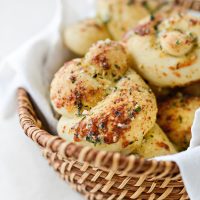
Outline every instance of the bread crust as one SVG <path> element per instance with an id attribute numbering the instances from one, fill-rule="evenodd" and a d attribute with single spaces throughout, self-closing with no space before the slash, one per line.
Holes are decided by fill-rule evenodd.
<path id="1" fill-rule="evenodd" d="M 140 146 L 144 135 L 155 125 L 157 110 L 157 103 L 154 95 L 149 87 L 136 72 L 129 67 L 128 55 L 123 45 L 119 42 L 107 41 L 101 41 L 94 45 L 83 59 L 77 59 L 72 61 L 59 70 L 51 84 L 51 100 L 54 107 L 62 116 L 58 124 L 58 132 L 60 136 L 65 138 L 67 142 L 75 142 L 87 146 L 91 146 L 97 149 L 103 149 L 109 151 L 116 151 L 128 154 Z M 78 99 L 82 106 L 80 110 L 78 107 L 77 100 L 70 97 L 76 92 L 80 94 Z M 76 81 L 72 84 L 71 69 Z M 85 87 L 85 90 L 79 87 L 80 83 Z M 56 103 L 60 101 L 61 99 L 63 103 Z M 115 76 L 111 75 L 116 72 Z M 95 57 L 98 57 L 97 62 Z M 100 54 L 101 59 L 98 58 Z M 89 91 L 95 91 L 92 93 Z"/>

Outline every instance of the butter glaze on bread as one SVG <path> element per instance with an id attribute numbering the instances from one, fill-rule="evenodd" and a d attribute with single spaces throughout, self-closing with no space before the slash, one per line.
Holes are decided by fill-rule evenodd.
<path id="1" fill-rule="evenodd" d="M 128 56 L 124 46 L 120 43 L 106 40 L 99 42 L 92 47 L 83 59 L 79 60 L 74 60 L 67 64 L 56 74 L 51 86 L 51 99 L 54 107 L 62 116 L 58 124 L 58 132 L 60 136 L 66 139 L 66 142 L 75 142 L 79 144 L 109 151 L 117 151 L 127 154 L 132 152 L 140 146 L 143 138 L 154 125 L 156 120 L 157 108 L 155 97 L 151 90 L 136 72 L 129 68 Z M 93 91 L 92 93 L 88 91 Z"/>
<path id="2" fill-rule="evenodd" d="M 200 80 L 200 50 L 199 46 L 200 42 L 200 18 L 192 16 L 183 12 L 162 20 L 157 17 L 142 24 L 141 24 L 127 34 L 125 38 L 128 50 L 130 53 L 135 64 L 135 69 L 151 84 L 160 87 L 167 87 L 184 86 L 196 81 Z"/>

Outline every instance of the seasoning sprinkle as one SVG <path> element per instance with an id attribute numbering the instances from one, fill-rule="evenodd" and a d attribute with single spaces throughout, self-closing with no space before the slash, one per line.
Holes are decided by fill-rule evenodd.
<path id="1" fill-rule="evenodd" d="M 176 40 L 176 45 L 179 45 L 180 43 L 180 41 L 178 40 Z"/>
<path id="2" fill-rule="evenodd" d="M 134 111 L 138 113 L 142 110 L 141 106 L 139 106 L 138 103 L 135 107 Z"/>

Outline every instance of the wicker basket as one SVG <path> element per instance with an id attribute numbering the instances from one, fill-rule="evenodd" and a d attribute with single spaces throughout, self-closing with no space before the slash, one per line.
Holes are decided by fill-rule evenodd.
<path id="1" fill-rule="evenodd" d="M 18 91 L 19 115 L 21 125 L 26 135 L 41 147 L 44 155 L 48 160 L 50 165 L 60 174 L 61 178 L 67 181 L 79 192 L 85 195 L 87 199 L 102 200 L 106 199 L 109 200 L 115 199 L 119 200 L 124 199 L 147 199 L 151 200 L 155 199 L 160 200 L 164 199 L 175 200 L 181 199 L 182 200 L 189 199 L 182 180 L 178 166 L 175 162 L 171 162 L 151 160 L 147 160 L 133 155 L 125 156 L 118 153 L 109 153 L 102 151 L 98 151 L 88 147 L 82 147 L 72 143 L 67 145 L 63 139 L 57 136 L 54 136 L 47 132 L 38 118 L 32 104 L 29 96 L 25 90 L 21 88 Z M 200 10 L 200 0 L 193 1 L 191 0 L 177 0 L 176 2 L 182 4 L 187 7 L 192 8 L 196 10 Z"/>

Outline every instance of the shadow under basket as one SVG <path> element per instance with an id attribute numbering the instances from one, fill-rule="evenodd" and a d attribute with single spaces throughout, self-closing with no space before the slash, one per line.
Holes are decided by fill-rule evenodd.
<path id="1" fill-rule="evenodd" d="M 175 162 L 167 161 L 148 160 L 134 155 L 126 156 L 119 153 L 115 153 L 102 151 L 98 151 L 89 147 L 83 147 L 72 143 L 68 144 L 60 137 L 54 136 L 43 129 L 42 123 L 37 116 L 28 94 L 24 89 L 18 89 L 18 95 L 19 113 L 20 123 L 26 135 L 32 139 L 37 144 L 41 147 L 44 157 L 48 160 L 50 165 L 59 173 L 61 178 L 70 183 L 71 186 L 79 192 L 85 195 L 89 199 L 93 200 L 137 199 L 147 199 L 151 200 L 155 199 L 160 200 L 164 199 L 175 200 L 182 200 L 189 199 L 182 180 L 178 166 Z"/>

